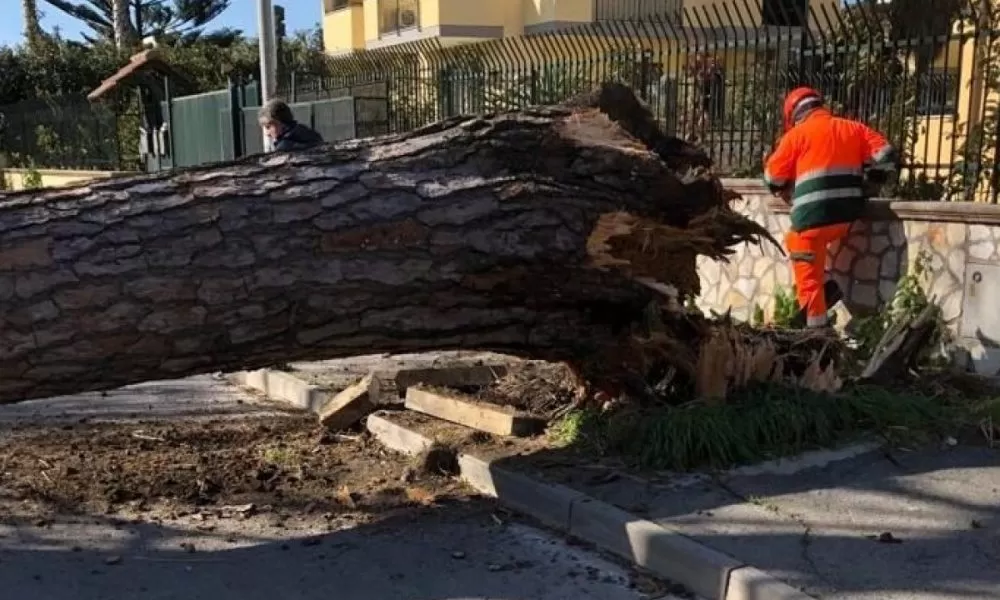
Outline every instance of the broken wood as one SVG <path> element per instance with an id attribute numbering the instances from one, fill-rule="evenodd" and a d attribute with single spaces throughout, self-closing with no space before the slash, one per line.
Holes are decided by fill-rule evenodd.
<path id="1" fill-rule="evenodd" d="M 699 291 L 696 256 L 725 259 L 736 244 L 771 239 L 764 228 L 734 212 L 705 155 L 679 139 L 664 136 L 632 92 L 617 84 L 566 104 L 489 116 L 457 117 L 402 135 L 346 142 L 299 153 L 255 156 L 236 162 L 156 174 L 114 178 L 75 187 L 8 194 L 0 204 L 0 403 L 111 388 L 142 381 L 176 378 L 205 372 L 251 370 L 279 363 L 387 352 L 472 348 L 571 363 L 588 375 L 642 382 L 651 356 L 693 368 L 705 324 L 693 326 L 689 317 L 665 318 L 668 328 L 650 342 L 644 316 L 648 307 L 672 305 Z"/>
<path id="2" fill-rule="evenodd" d="M 318 412 L 319 423 L 330 430 L 342 430 L 350 427 L 362 420 L 377 409 L 380 393 L 379 386 L 381 381 L 373 374 L 369 374 L 358 382 L 333 396 Z"/>
<path id="3" fill-rule="evenodd" d="M 513 436 L 522 437 L 536 435 L 544 431 L 545 421 L 536 417 L 520 414 L 509 409 L 472 400 L 453 393 L 411 386 L 406 393 L 405 408 L 454 423 L 473 429 L 501 436 Z"/>
<path id="4" fill-rule="evenodd" d="M 899 378 L 915 366 L 921 352 L 927 349 L 927 345 L 934 333 L 940 308 L 932 302 L 919 313 L 896 321 L 885 331 L 860 376 L 858 381 L 876 383 L 889 383 Z"/>
<path id="5" fill-rule="evenodd" d="M 728 317 L 717 322 L 708 335 L 703 337 L 695 381 L 695 394 L 710 403 L 721 403 L 732 392 L 754 384 L 781 383 L 818 392 L 838 392 L 843 384 L 839 371 L 844 347 L 840 339 L 834 333 L 813 329 L 793 330 L 755 329 L 730 321 Z"/>

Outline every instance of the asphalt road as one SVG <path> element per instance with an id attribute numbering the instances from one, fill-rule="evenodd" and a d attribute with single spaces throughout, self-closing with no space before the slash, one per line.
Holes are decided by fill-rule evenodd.
<path id="1" fill-rule="evenodd" d="M 366 600 L 637 600 L 650 597 L 631 587 L 631 575 L 621 567 L 542 531 L 517 523 L 497 525 L 486 512 L 473 511 L 455 519 L 443 514 L 425 516 L 408 522 L 390 521 L 312 537 L 305 530 L 266 540 L 244 526 L 206 534 L 188 526 L 114 525 L 98 518 L 82 524 L 57 523 L 40 527 L 30 524 L 0 526 L 0 598 L 52 600 L 304 600 L 309 599 Z"/>
<path id="2" fill-rule="evenodd" d="M 377 516 L 371 522 L 331 521 L 309 514 L 296 515 L 277 525 L 264 514 L 245 519 L 194 512 L 165 519 L 131 518 L 138 515 L 73 514 L 72 509 L 42 519 L 20 510 L 4 487 L 0 469 L 0 600 L 410 600 L 638 600 L 642 598 L 674 598 L 655 582 L 634 576 L 624 565 L 508 516 L 497 517 L 496 507 L 484 500 Z M 134 419 L 238 418 L 243 415 L 281 414 L 209 376 L 174 382 L 146 384 L 109 393 L 0 407 L 0 427 L 54 424 L 68 420 L 122 420 L 125 427 Z"/>

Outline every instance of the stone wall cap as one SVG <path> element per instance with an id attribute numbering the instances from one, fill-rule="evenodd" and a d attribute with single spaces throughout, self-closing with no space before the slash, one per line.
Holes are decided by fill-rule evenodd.
<path id="1" fill-rule="evenodd" d="M 869 202 L 866 218 L 874 220 L 897 220 L 947 222 L 990 225 L 1000 225 L 1000 205 L 974 202 L 926 201 L 905 201 L 883 198 L 875 198 Z M 738 178 L 726 178 L 721 180 L 724 187 L 741 194 L 750 194 L 771 195 L 761 180 Z M 772 197 L 768 203 L 768 209 L 774 213 L 785 214 L 789 213 L 789 206 L 779 199 Z"/>

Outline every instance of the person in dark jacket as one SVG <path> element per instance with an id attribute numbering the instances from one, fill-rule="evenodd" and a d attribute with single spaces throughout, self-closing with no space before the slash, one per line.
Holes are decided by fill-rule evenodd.
<path id="1" fill-rule="evenodd" d="M 259 122 L 267 135 L 272 140 L 275 151 L 287 151 L 304 150 L 323 143 L 323 137 L 314 130 L 296 121 L 288 104 L 279 99 L 274 99 L 267 102 L 259 111 Z"/>

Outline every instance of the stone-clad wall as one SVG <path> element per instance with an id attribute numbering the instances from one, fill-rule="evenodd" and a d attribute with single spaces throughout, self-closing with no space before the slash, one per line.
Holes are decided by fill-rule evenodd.
<path id="1" fill-rule="evenodd" d="M 848 239 L 831 253 L 828 264 L 830 271 L 845 292 L 845 301 L 840 308 L 839 323 L 848 322 L 852 316 L 869 314 L 884 305 L 894 294 L 899 280 L 920 255 L 928 259 L 927 291 L 935 297 L 959 338 L 964 337 L 979 365 L 986 367 L 986 354 L 995 355 L 989 348 L 973 348 L 972 335 L 961 327 L 964 296 L 967 288 L 965 273 L 968 265 L 1000 265 L 1000 206 L 928 202 L 902 203 L 874 200 L 865 219 L 855 224 Z M 761 247 L 745 245 L 727 265 L 703 258 L 699 264 L 702 286 L 699 306 L 724 313 L 728 308 L 736 318 L 749 319 L 755 307 L 760 306 L 768 316 L 772 314 L 776 290 L 790 291 L 792 283 L 790 263 L 771 243 Z M 789 225 L 787 210 L 756 182 L 745 180 L 726 180 L 725 185 L 744 196 L 734 207 L 767 227 L 780 244 Z M 991 358 L 988 369 L 995 372 Z"/>

